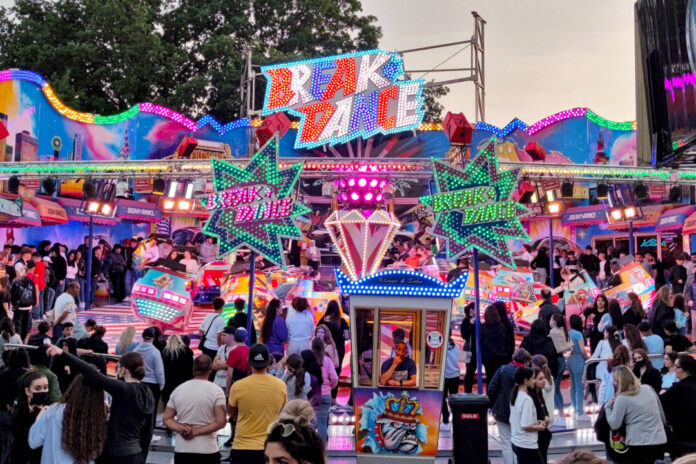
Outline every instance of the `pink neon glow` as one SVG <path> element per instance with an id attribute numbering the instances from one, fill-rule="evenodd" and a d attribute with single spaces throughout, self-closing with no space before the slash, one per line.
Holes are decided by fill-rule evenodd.
<path id="1" fill-rule="evenodd" d="M 182 125 L 192 131 L 197 131 L 197 124 L 192 120 L 177 112 L 163 106 L 151 104 L 152 103 L 142 103 L 138 106 L 141 112 L 154 114 L 168 118 Z"/>
<path id="2" fill-rule="evenodd" d="M 358 201 L 360 198 L 359 194 L 355 192 L 352 192 L 350 196 L 352 201 Z"/>
<path id="3" fill-rule="evenodd" d="M 380 189 L 381 188 L 384 188 L 387 183 L 387 181 L 386 180 L 382 180 L 379 184 Z"/>
<path id="4" fill-rule="evenodd" d="M 348 181 L 348 186 L 352 187 L 355 186 L 356 181 L 355 178 L 350 178 Z"/>
<path id="5" fill-rule="evenodd" d="M 696 86 L 696 72 L 691 73 L 686 73 L 681 76 L 673 76 L 671 79 L 666 77 L 664 83 L 665 90 L 669 92 L 672 96 L 672 100 L 675 101 L 675 94 L 677 89 L 681 89 L 683 93 L 687 85 Z"/>
<path id="6" fill-rule="evenodd" d="M 383 195 L 382 193 L 378 193 L 376 197 L 376 201 L 381 202 L 383 199 Z"/>
<path id="7" fill-rule="evenodd" d="M 360 178 L 358 181 L 359 188 L 360 187 L 365 187 L 367 184 L 367 180 L 364 178 Z"/>
<path id="8" fill-rule="evenodd" d="M 369 184 L 371 188 L 373 188 L 377 187 L 379 181 L 377 180 L 379 179 L 371 179 Z"/>
<path id="9" fill-rule="evenodd" d="M 341 193 L 340 197 L 343 202 L 348 201 L 348 195 L 345 193 Z"/>
<path id="10" fill-rule="evenodd" d="M 364 195 L 365 200 L 369 202 L 373 200 L 373 194 L 374 193 L 368 192 Z"/>
<path id="11" fill-rule="evenodd" d="M 543 119 L 528 127 L 527 130 L 528 135 L 532 135 L 540 130 L 549 126 L 555 123 L 568 119 L 576 117 L 581 117 L 585 116 L 587 112 L 587 108 L 573 108 L 573 109 L 562 111 L 553 115 L 547 117 Z"/>
<path id="12" fill-rule="evenodd" d="M 339 184 L 341 188 L 345 188 L 346 187 L 346 183 L 345 180 L 341 179 L 339 182 Z"/>

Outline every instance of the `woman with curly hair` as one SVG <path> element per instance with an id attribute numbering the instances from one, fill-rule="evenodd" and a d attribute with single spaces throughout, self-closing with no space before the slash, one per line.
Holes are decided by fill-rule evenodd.
<path id="1" fill-rule="evenodd" d="M 30 429 L 28 439 L 30 447 L 36 449 L 43 446 L 41 464 L 66 463 L 86 464 L 94 462 L 95 458 L 101 454 L 106 436 L 106 427 L 107 413 L 104 401 L 104 393 L 101 388 L 87 381 L 82 375 L 78 375 L 59 403 L 55 403 L 42 411 Z"/>
<path id="2" fill-rule="evenodd" d="M 280 413 L 278 421 L 270 425 L 266 439 L 264 452 L 267 462 L 272 464 L 283 463 L 324 464 L 327 462 L 324 443 L 317 432 L 310 426 L 314 411 L 313 407 L 306 401 L 297 399 L 288 402 Z"/>

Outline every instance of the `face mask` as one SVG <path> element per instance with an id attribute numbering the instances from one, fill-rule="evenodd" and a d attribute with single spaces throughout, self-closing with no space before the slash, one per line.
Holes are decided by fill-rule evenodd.
<path id="1" fill-rule="evenodd" d="M 645 360 L 640 360 L 642 361 L 636 361 L 634 362 L 635 366 L 639 367 L 643 368 L 641 367 L 645 366 Z"/>
<path id="2" fill-rule="evenodd" d="M 32 395 L 31 403 L 29 404 L 36 405 L 44 405 L 48 404 L 49 397 L 49 393 L 47 392 L 34 392 Z"/>

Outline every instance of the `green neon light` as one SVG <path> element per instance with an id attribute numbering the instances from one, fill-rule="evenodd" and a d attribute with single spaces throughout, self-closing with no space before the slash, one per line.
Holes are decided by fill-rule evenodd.
<path id="1" fill-rule="evenodd" d="M 609 120 L 602 117 L 593 112 L 588 108 L 586 114 L 587 119 L 602 127 L 610 129 L 615 130 L 631 131 L 636 129 L 636 122 L 632 121 L 618 122 Z"/>
<path id="2" fill-rule="evenodd" d="M 138 103 L 129 109 L 121 113 L 109 116 L 94 115 L 94 124 L 113 124 L 130 119 L 138 114 L 140 110 Z"/>

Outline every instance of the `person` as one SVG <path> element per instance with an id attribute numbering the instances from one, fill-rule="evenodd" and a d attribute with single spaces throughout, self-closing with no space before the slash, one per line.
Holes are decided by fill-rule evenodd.
<path id="1" fill-rule="evenodd" d="M 649 317 L 650 319 L 652 332 L 657 335 L 664 338 L 665 335 L 661 324 L 666 320 L 674 320 L 674 312 L 671 307 L 672 301 L 672 290 L 666 285 L 660 288 L 655 294 L 651 313 Z"/>
<path id="2" fill-rule="evenodd" d="M 155 238 L 151 238 L 146 241 L 144 245 L 142 257 L 143 257 L 143 261 L 147 264 L 152 264 L 159 260 L 160 256 L 160 252 Z"/>
<path id="3" fill-rule="evenodd" d="M 186 272 L 190 274 L 194 274 L 200 267 L 197 260 L 193 256 L 192 252 L 188 249 L 183 252 L 184 258 L 179 261 L 181 265 L 182 263 L 186 268 Z"/>
<path id="4" fill-rule="evenodd" d="M 334 366 L 338 366 L 338 356 L 336 346 L 332 338 L 328 327 L 322 324 L 317 324 L 314 331 L 314 338 L 320 339 L 324 345 L 325 354 L 330 358 L 334 365 Z M 337 376 L 339 371 L 337 369 Z"/>
<path id="5" fill-rule="evenodd" d="M 544 462 L 539 450 L 538 433 L 546 428 L 543 422 L 537 419 L 537 412 L 529 392 L 534 387 L 535 379 L 534 372 L 530 367 L 521 366 L 516 369 L 514 376 L 514 383 L 510 395 L 510 421 L 512 449 L 517 459 L 517 464 L 540 464 Z"/>
<path id="6" fill-rule="evenodd" d="M 622 282 L 620 273 L 620 269 L 621 269 L 617 261 L 613 261 L 610 265 L 610 269 L 611 273 L 606 281 L 606 288 L 612 288 L 621 285 Z"/>
<path id="7" fill-rule="evenodd" d="M 408 346 L 404 341 L 398 342 L 394 345 L 394 356 L 387 359 L 381 366 L 379 384 L 387 386 L 416 386 L 417 378 L 417 368 L 416 364 L 409 356 Z M 324 370 L 322 368 L 322 375 Z"/>
<path id="8" fill-rule="evenodd" d="M 598 330 L 604 332 L 605 328 L 609 326 L 614 326 L 620 334 L 623 329 L 624 324 L 624 320 L 623 316 L 619 302 L 615 299 L 611 299 L 608 304 L 608 308 L 607 312 L 603 315 L 599 323 Z"/>
<path id="9" fill-rule="evenodd" d="M 631 356 L 627 347 L 620 345 L 615 348 L 611 358 L 607 363 L 607 368 L 602 377 L 598 393 L 598 405 L 604 405 L 615 396 L 612 377 L 611 373 L 614 368 L 620 366 L 628 366 L 631 361 Z"/>
<path id="10" fill-rule="evenodd" d="M 221 298 L 215 298 L 213 301 L 213 312 L 206 315 L 199 329 L 199 333 L 201 336 L 201 341 L 199 344 L 199 348 L 203 354 L 205 354 L 214 359 L 219 348 L 218 341 L 218 334 L 222 332 L 225 325 L 225 322 L 221 315 L 226 301 Z"/>
<path id="11" fill-rule="evenodd" d="M 674 313 L 674 322 L 676 323 L 677 329 L 678 334 L 683 336 L 686 335 L 687 326 L 689 317 L 689 313 L 687 309 L 685 299 L 682 294 L 675 294 L 673 298 L 672 305 Z"/>
<path id="12" fill-rule="evenodd" d="M 1 356 L 5 350 L 5 344 L 22 344 L 22 340 L 19 335 L 15 333 L 13 327 L 11 319 L 8 317 L 3 317 L 0 323 L 0 370 L 5 366 Z"/>
<path id="13" fill-rule="evenodd" d="M 287 393 L 288 401 L 298 399 L 303 400 L 307 400 L 307 396 L 312 388 L 310 374 L 303 369 L 303 361 L 300 355 L 293 354 L 280 361 L 285 368 L 280 378 L 285 382 L 287 389 Z"/>
<path id="14" fill-rule="evenodd" d="M 598 254 L 598 272 L 596 278 L 596 283 L 598 288 L 603 289 L 606 287 L 606 281 L 610 274 L 610 262 L 606 258 L 606 253 L 600 252 Z"/>
<path id="15" fill-rule="evenodd" d="M 230 455 L 230 462 L 242 462 L 252 464 L 261 464 L 265 462 L 264 450 L 266 433 L 270 424 L 276 421 L 283 406 L 287 399 L 287 391 L 285 382 L 267 373 L 270 354 L 265 345 L 257 343 L 251 346 L 249 351 L 248 362 L 251 369 L 251 375 L 235 382 L 230 389 L 228 405 L 229 416 L 237 418 L 235 436 Z"/>
<path id="16" fill-rule="evenodd" d="M 590 341 L 590 352 L 594 353 L 597 345 L 604 337 L 603 334 L 603 330 L 599 330 L 599 324 L 603 317 L 608 311 L 609 302 L 607 298 L 604 294 L 597 295 L 597 297 L 593 306 L 586 308 L 583 312 L 584 317 L 585 315 L 586 321 L 590 322 L 592 327 L 589 335 Z"/>
<path id="17" fill-rule="evenodd" d="M 551 317 L 555 314 L 562 314 L 561 310 L 552 302 L 552 293 L 551 289 L 547 288 L 543 288 L 541 291 L 541 296 L 543 301 L 539 309 L 538 318 L 545 322 L 547 328 L 550 328 L 550 323 Z"/>
<path id="18" fill-rule="evenodd" d="M 75 281 L 77 277 L 78 267 L 76 260 L 76 250 L 71 250 L 68 254 L 66 258 L 66 275 L 65 284 L 66 286 Z"/>
<path id="19" fill-rule="evenodd" d="M 684 290 L 686 281 L 688 276 L 686 268 L 683 265 L 684 261 L 682 255 L 676 255 L 675 263 L 670 270 L 669 275 L 669 281 L 672 287 L 672 292 L 675 294 L 682 294 Z"/>
<path id="20" fill-rule="evenodd" d="M 6 368 L 0 372 L 0 463 L 8 464 L 12 449 L 13 434 L 12 425 L 12 416 L 14 412 L 15 402 L 20 394 L 20 384 L 25 374 L 29 369 L 30 365 L 28 356 L 26 350 L 22 348 L 6 352 L 4 358 Z"/>
<path id="21" fill-rule="evenodd" d="M 145 366 L 143 356 L 136 352 L 127 353 L 120 358 L 115 379 L 100 373 L 93 366 L 55 346 L 49 346 L 48 351 L 49 355 L 61 358 L 72 369 L 80 373 L 92 384 L 103 389 L 112 399 L 107 426 L 106 439 L 99 460 L 100 464 L 145 464 L 152 435 L 152 415 L 157 412 L 151 389 L 141 382 L 145 375 Z"/>
<path id="22" fill-rule="evenodd" d="M 660 371 L 662 378 L 661 393 L 670 388 L 678 381 L 675 365 L 678 356 L 677 352 L 671 351 L 673 352 L 666 352 L 664 356 L 664 368 Z"/>
<path id="23" fill-rule="evenodd" d="M 288 338 L 288 331 L 285 320 L 283 316 L 283 310 L 279 299 L 274 298 L 268 303 L 263 321 L 261 325 L 261 332 L 260 341 L 266 345 L 271 353 L 277 352 L 284 353 L 285 350 L 284 345 Z"/>
<path id="24" fill-rule="evenodd" d="M 125 277 L 126 265 L 125 258 L 123 254 L 123 247 L 119 244 L 115 244 L 105 263 L 103 273 L 109 276 L 111 284 L 111 288 L 115 302 L 118 303 L 122 302 L 126 298 L 125 287 Z"/>
<path id="25" fill-rule="evenodd" d="M 492 414 L 495 419 L 499 429 L 503 460 L 505 464 L 513 464 L 515 460 L 512 447 L 511 438 L 510 408 L 511 402 L 511 394 L 515 381 L 515 374 L 519 366 L 527 366 L 531 361 L 532 357 L 525 349 L 519 348 L 513 355 L 513 359 L 511 363 L 502 367 L 494 374 L 487 391 L 490 401 Z"/>
<path id="26" fill-rule="evenodd" d="M 227 360 L 231 351 L 235 346 L 234 334 L 235 330 L 230 327 L 225 327 L 223 330 L 222 343 L 213 361 L 212 368 L 215 373 L 213 382 L 221 388 L 226 395 L 228 393 L 227 380 L 228 371 Z M 167 384 L 165 381 L 165 387 Z"/>
<path id="27" fill-rule="evenodd" d="M 531 245 L 527 244 L 523 244 L 522 247 L 522 251 L 518 257 L 517 258 L 526 262 L 529 263 L 534 259 L 534 255 L 532 254 L 532 250 Z"/>
<path id="28" fill-rule="evenodd" d="M 165 384 L 165 377 L 162 356 L 159 350 L 153 346 L 153 341 L 156 335 L 155 331 L 153 327 L 147 327 L 142 333 L 142 342 L 135 348 L 134 352 L 138 353 L 142 356 L 144 361 L 145 375 L 140 379 L 141 383 L 149 388 L 152 394 L 155 406 L 151 415 L 152 426 L 154 429 L 157 413 L 157 408 L 160 398 L 162 390 Z"/>
<path id="29" fill-rule="evenodd" d="M 295 399 L 288 402 L 280 413 L 278 420 L 269 427 L 269 431 L 264 444 L 264 453 L 266 461 L 270 464 L 292 464 L 296 463 L 311 464 L 326 464 L 327 462 L 324 443 L 311 425 L 313 410 L 311 406 L 307 401 Z"/>
<path id="30" fill-rule="evenodd" d="M 548 327 L 545 321 L 540 318 L 533 321 L 530 330 L 529 334 L 524 337 L 520 346 L 528 351 L 532 356 L 537 355 L 542 355 L 548 360 L 548 364 L 552 375 L 556 376 L 558 368 L 558 363 L 555 346 L 552 340 L 548 335 Z M 551 383 L 552 376 L 549 380 Z"/>
<path id="31" fill-rule="evenodd" d="M 444 429 L 449 429 L 450 415 L 447 400 L 447 395 L 454 395 L 458 394 L 460 377 L 459 358 L 460 349 L 456 342 L 452 338 L 450 328 L 450 335 L 448 339 L 447 350 L 445 362 L 445 375 L 443 401 L 441 410 L 442 418 L 442 422 L 444 425 Z"/>
<path id="32" fill-rule="evenodd" d="M 587 246 L 584 253 L 580 255 L 579 260 L 583 270 L 587 272 L 590 278 L 593 282 L 597 280 L 597 275 L 599 271 L 600 267 L 600 262 L 597 256 L 594 255 L 591 246 Z"/>
<path id="33" fill-rule="evenodd" d="M 55 343 L 62 333 L 63 324 L 68 323 L 75 324 L 77 320 L 76 318 L 77 308 L 76 298 L 78 297 L 80 290 L 80 284 L 76 282 L 71 282 L 67 287 L 65 292 L 59 295 L 55 302 L 53 334 L 53 340 Z"/>
<path id="34" fill-rule="evenodd" d="M 303 350 L 301 354 L 303 368 L 310 377 L 310 390 L 307 394 L 307 398 L 315 411 L 315 415 L 318 414 L 321 403 L 321 386 L 323 383 L 322 369 L 318 364 L 315 354 L 312 350 Z"/>
<path id="35" fill-rule="evenodd" d="M 248 376 L 250 372 L 248 360 L 250 349 L 246 344 L 248 334 L 245 328 L 241 327 L 234 330 L 233 341 L 233 346 L 228 355 L 226 362 L 228 368 L 226 382 L 228 392 L 230 387 L 235 382 Z"/>
<path id="36" fill-rule="evenodd" d="M 207 264 L 215 260 L 217 253 L 216 245 L 212 242 L 214 241 L 213 237 L 206 236 L 204 242 L 200 244 L 199 255 L 199 259 L 203 264 Z"/>
<path id="37" fill-rule="evenodd" d="M 537 250 L 537 254 L 530 264 L 530 267 L 538 272 L 540 281 L 543 284 L 549 284 L 550 261 L 549 257 L 547 253 L 546 247 L 541 247 Z"/>
<path id="38" fill-rule="evenodd" d="M 315 240 L 310 240 L 307 249 L 305 253 L 305 258 L 307 259 L 307 263 L 314 271 L 318 270 L 321 258 L 321 254 L 316 244 Z"/>
<path id="39" fill-rule="evenodd" d="M 541 455 L 543 464 L 548 462 L 548 449 L 551 441 L 552 435 L 548 428 L 553 419 L 553 408 L 548 407 L 553 401 L 553 387 L 550 383 L 551 375 L 544 356 L 538 355 L 533 358 L 532 363 L 532 368 L 534 372 L 534 382 L 532 387 L 528 389 L 528 393 L 531 397 L 534 403 L 538 421 L 544 425 L 544 429 L 538 431 L 538 448 Z"/>
<path id="40" fill-rule="evenodd" d="M 660 400 L 667 423 L 671 426 L 672 434 L 669 446 L 669 451 L 673 461 L 680 457 L 690 453 L 696 453 L 696 428 L 693 424 L 693 418 L 696 414 L 696 360 L 688 354 L 680 354 L 673 363 L 678 381 L 660 395 Z"/>
<path id="41" fill-rule="evenodd" d="M 606 418 L 611 430 L 617 430 L 624 425 L 626 429 L 626 443 L 629 448 L 626 458 L 626 462 L 637 463 L 653 463 L 664 458 L 665 445 L 667 441 L 664 425 L 665 419 L 661 405 L 657 395 L 653 389 L 646 385 L 642 385 L 627 366 L 619 366 L 613 369 L 612 375 L 616 394 L 616 398 L 609 401 L 605 406 Z"/>
<path id="42" fill-rule="evenodd" d="M 101 454 L 106 437 L 106 430 L 107 412 L 104 400 L 104 391 L 98 386 L 91 383 L 79 374 L 59 402 L 41 410 L 36 420 L 29 430 L 28 443 L 32 449 L 42 448 L 41 464 L 93 463 L 96 457 Z"/>
<path id="43" fill-rule="evenodd" d="M 628 348 L 630 352 L 632 352 L 637 349 L 642 349 L 647 351 L 647 347 L 645 343 L 641 337 L 641 334 L 637 327 L 631 324 L 624 324 L 624 338 L 621 343 Z M 628 313 L 630 310 L 629 308 L 626 312 Z"/>
<path id="44" fill-rule="evenodd" d="M 563 398 L 561 390 L 561 383 L 563 375 L 567 365 L 565 357 L 565 353 L 569 353 L 573 346 L 570 340 L 565 316 L 561 314 L 554 314 L 550 322 L 551 326 L 550 337 L 553 342 L 556 353 L 557 365 L 557 370 L 556 374 L 553 378 L 554 392 L 554 407 L 559 411 L 563 411 Z M 554 423 L 555 427 L 565 427 L 565 418 L 564 414 L 559 414 Z"/>
<path id="45" fill-rule="evenodd" d="M 210 357 L 204 354 L 197 357 L 193 362 L 193 378 L 177 386 L 173 391 L 167 402 L 162 421 L 165 426 L 176 433 L 174 460 L 175 464 L 211 464 L 220 462 L 220 453 L 215 432 L 225 427 L 226 421 L 225 395 L 223 391 L 207 379 L 212 371 L 212 361 Z"/>
<path id="46" fill-rule="evenodd" d="M 104 269 L 103 248 L 99 247 L 96 247 L 93 252 L 91 275 L 90 304 L 94 304 L 96 300 L 97 286 L 98 282 L 102 281 L 106 281 L 104 274 Z"/>
<path id="47" fill-rule="evenodd" d="M 321 401 L 316 419 L 318 433 L 325 443 L 328 443 L 328 424 L 329 412 L 331 405 L 331 390 L 337 386 L 338 382 L 335 366 L 329 356 L 326 354 L 323 341 L 318 338 L 312 339 L 311 350 L 317 359 L 317 363 L 321 369 L 322 382 L 321 385 Z M 404 357 L 404 346 L 402 344 L 396 357 L 387 359 L 382 367 L 382 375 L 379 383 L 393 385 L 400 377 L 402 364 L 408 365 L 409 360 L 415 368 L 415 363 L 408 357 L 407 352 Z M 406 382 L 400 381 L 402 386 L 415 385 L 416 380 L 415 375 L 407 378 Z M 404 362 L 399 362 L 402 358 Z"/>
<path id="48" fill-rule="evenodd" d="M 227 326 L 234 328 L 242 328 L 247 329 L 247 317 L 246 304 L 245 300 L 241 298 L 237 298 L 234 302 L 234 306 L 235 310 L 234 315 L 227 321 Z M 257 342 L 257 336 L 255 328 L 253 324 L 253 313 L 252 316 L 251 332 L 249 333 L 251 345 Z"/>
<path id="49" fill-rule="evenodd" d="M 659 392 L 661 389 L 661 379 L 660 372 L 654 368 L 652 363 L 646 352 L 641 349 L 637 349 L 632 354 L 633 367 L 632 371 L 635 376 L 639 379 L 641 384 L 651 386 L 655 392 Z"/>
<path id="50" fill-rule="evenodd" d="M 345 342 L 350 340 L 350 336 L 349 327 L 345 319 L 341 317 L 341 312 L 339 304 L 337 300 L 331 300 L 327 305 L 326 313 L 319 320 L 317 324 L 323 324 L 327 326 L 330 332 L 336 348 L 338 356 L 338 361 L 336 365 L 337 374 L 339 378 L 345 356 Z M 335 401 L 339 388 L 335 388 L 332 392 L 332 397 Z"/>
<path id="51" fill-rule="evenodd" d="M 123 355 L 134 350 L 138 344 L 135 340 L 136 330 L 134 326 L 127 326 L 121 333 L 119 338 L 119 342 L 116 346 L 116 355 Z"/>
<path id="52" fill-rule="evenodd" d="M 475 307 L 474 303 L 469 303 L 464 308 L 464 317 L 461 321 L 460 330 L 460 335 L 464 343 L 463 350 L 471 352 L 471 358 L 466 365 L 464 379 L 464 393 L 472 393 L 475 376 L 477 370 L 476 341 L 476 333 L 473 312 Z"/>
<path id="53" fill-rule="evenodd" d="M 573 452 L 566 455 L 560 459 L 556 461 L 556 464 L 609 464 L 609 461 L 595 455 L 592 451 L 584 450 L 578 450 Z"/>
<path id="54" fill-rule="evenodd" d="M 22 341 L 26 340 L 31 322 L 31 313 L 32 309 L 37 303 L 38 296 L 36 287 L 33 282 L 27 275 L 27 267 L 22 264 L 15 266 L 17 276 L 13 282 L 10 291 L 10 299 L 14 314 L 14 324 L 15 332 L 19 334 Z"/>
<path id="55" fill-rule="evenodd" d="M 43 319 L 46 309 L 47 304 L 49 299 L 46 290 L 47 285 L 46 268 L 50 266 L 50 259 L 47 255 L 45 265 L 40 253 L 35 252 L 30 256 L 34 266 L 34 270 L 33 272 L 36 277 L 35 282 L 39 293 L 38 302 L 34 309 L 32 316 L 33 320 L 38 320 Z M 50 283 L 55 284 L 55 282 L 51 282 Z"/>
<path id="56" fill-rule="evenodd" d="M 664 343 L 664 339 L 661 337 L 652 333 L 651 326 L 648 322 L 642 322 L 638 327 L 644 342 L 647 348 L 647 353 L 650 355 L 659 355 L 653 358 L 653 366 L 658 370 L 663 367 L 663 361 L 662 357 L 665 351 Z"/>
<path id="57" fill-rule="evenodd" d="M 501 301 L 494 301 L 493 306 L 497 309 L 500 321 L 503 325 L 505 330 L 505 337 L 503 342 L 503 346 L 505 354 L 504 358 L 502 358 L 504 365 L 512 361 L 512 357 L 516 348 L 515 328 L 511 320 L 505 303 Z"/>
<path id="58" fill-rule="evenodd" d="M 586 350 L 585 341 L 582 330 L 582 320 L 579 315 L 575 314 L 570 317 L 569 322 L 570 328 L 568 334 L 572 344 L 571 352 L 567 362 L 570 375 L 571 386 L 570 391 L 570 399 L 575 412 L 576 422 L 582 422 L 589 421 L 589 417 L 584 412 L 584 386 L 582 378 L 585 361 L 588 357 Z"/>
<path id="59" fill-rule="evenodd" d="M 47 321 L 42 321 L 37 324 L 37 332 L 30 335 L 26 344 L 38 347 L 42 346 L 46 341 L 50 341 L 50 338 L 48 334 L 50 330 L 50 325 Z"/>
<path id="60" fill-rule="evenodd" d="M 109 350 L 108 345 L 103 339 L 106 332 L 106 328 L 101 325 L 96 325 L 94 329 L 89 337 L 78 341 L 78 348 L 90 350 L 96 353 L 108 354 Z"/>
<path id="61" fill-rule="evenodd" d="M 32 368 L 21 379 L 22 395 L 14 409 L 14 413 L 12 417 L 12 424 L 13 442 L 11 456 L 11 463 L 26 463 L 37 464 L 41 462 L 42 449 L 33 449 L 29 446 L 28 439 L 30 429 L 43 409 L 51 403 L 49 396 L 49 382 L 44 373 Z"/>
<path id="62" fill-rule="evenodd" d="M 678 334 L 678 329 L 675 320 L 668 320 L 663 322 L 662 326 L 665 334 L 664 340 L 665 350 L 666 352 L 673 351 L 678 352 L 692 351 L 693 344 L 686 336 Z"/>
<path id="63" fill-rule="evenodd" d="M 630 304 L 629 308 L 623 313 L 624 323 L 627 324 L 631 324 L 637 327 L 647 316 L 640 300 L 638 296 L 634 292 L 629 292 L 628 297 Z"/>
<path id="64" fill-rule="evenodd" d="M 176 334 L 172 334 L 168 338 L 166 345 L 161 355 L 162 363 L 164 371 L 164 384 L 161 395 L 163 404 L 167 405 L 173 391 L 180 385 L 194 377 L 194 362 L 193 351 L 183 343 L 180 336 Z"/>
<path id="65" fill-rule="evenodd" d="M 61 393 L 59 381 L 57 376 L 49 367 L 51 363 L 46 350 L 47 343 L 50 343 L 50 339 L 44 334 L 39 334 L 39 337 L 30 341 L 29 345 L 38 346 L 38 349 L 33 350 L 29 350 L 29 357 L 33 370 L 39 371 L 47 378 L 49 386 L 48 392 L 49 402 L 52 403 L 59 401 L 61 397 Z M 48 325 L 44 320 L 40 324 L 44 324 Z M 41 327 L 41 330 L 48 330 L 46 328 Z"/>
<path id="66" fill-rule="evenodd" d="M 490 381 L 500 366 L 504 365 L 507 355 L 504 344 L 500 342 L 505 339 L 505 327 L 502 323 L 497 309 L 494 305 L 489 305 L 484 312 L 484 322 L 480 327 L 480 334 L 481 340 L 480 344 L 482 361 L 486 374 L 486 384 L 488 385 Z"/>
<path id="67" fill-rule="evenodd" d="M 309 305 L 306 298 L 296 297 L 292 301 L 292 309 L 288 310 L 286 321 L 288 332 L 287 354 L 299 353 L 304 350 L 310 349 L 310 344 L 314 328 L 314 319 L 311 311 L 309 311 Z"/>
<path id="68" fill-rule="evenodd" d="M 84 257 L 84 253 L 78 249 L 75 255 L 75 263 L 77 267 L 76 281 L 80 284 L 80 290 L 79 301 L 78 305 L 80 309 L 84 309 L 85 305 L 86 266 L 86 264 Z"/>
<path id="69" fill-rule="evenodd" d="M 568 250 L 567 255 L 567 257 L 565 265 L 566 268 L 573 273 L 577 273 L 578 269 L 578 261 L 575 255 L 575 251 L 573 250 Z"/>

